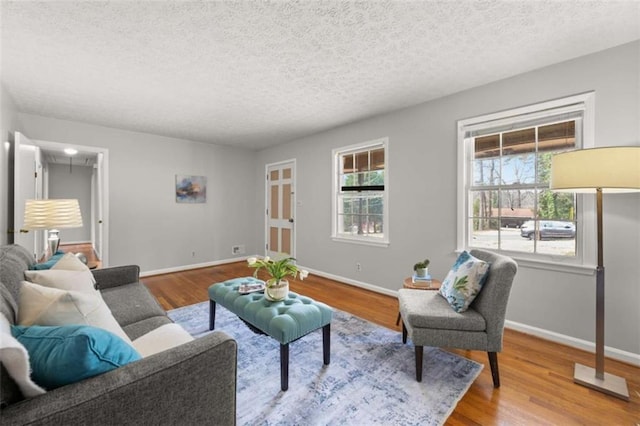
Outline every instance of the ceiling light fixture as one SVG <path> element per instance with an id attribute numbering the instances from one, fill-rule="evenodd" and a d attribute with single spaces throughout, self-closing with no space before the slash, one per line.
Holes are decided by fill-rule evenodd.
<path id="1" fill-rule="evenodd" d="M 75 149 L 71 148 L 65 148 L 64 150 L 65 154 L 69 155 L 70 156 L 76 155 L 79 152 Z"/>

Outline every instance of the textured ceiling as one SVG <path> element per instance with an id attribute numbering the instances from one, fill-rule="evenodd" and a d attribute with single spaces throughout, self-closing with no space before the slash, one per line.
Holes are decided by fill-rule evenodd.
<path id="1" fill-rule="evenodd" d="M 36 114 L 211 143 L 233 145 L 257 149 L 287 141 L 356 120 L 430 100 L 462 90 L 635 40 L 640 38 L 640 2 L 636 1 L 384 1 L 342 2 L 335 1 L 133 2 L 2 2 L 1 80 L 20 111 Z"/>

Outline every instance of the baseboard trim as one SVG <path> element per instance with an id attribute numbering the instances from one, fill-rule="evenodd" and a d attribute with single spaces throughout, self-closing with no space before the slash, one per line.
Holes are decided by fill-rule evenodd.
<path id="1" fill-rule="evenodd" d="M 139 276 L 142 278 L 150 276 L 179 272 L 190 270 L 197 269 L 242 261 L 245 261 L 248 257 L 244 256 L 242 257 L 232 258 L 196 264 L 179 266 L 170 268 L 158 269 L 159 270 L 142 271 Z"/>
<path id="2" fill-rule="evenodd" d="M 544 329 L 539 328 L 513 321 L 505 320 L 505 327 L 517 331 L 569 346 L 595 354 L 595 343 L 565 335 Z M 605 346 L 605 356 L 609 358 L 628 363 L 632 365 L 640 367 L 640 354 L 637 354 L 611 347 Z"/>
<path id="3" fill-rule="evenodd" d="M 365 282 L 354 280 L 336 275 L 303 267 L 301 267 L 307 270 L 311 273 L 319 276 L 351 285 L 375 292 L 395 297 L 399 296 L 397 290 L 392 290 L 373 285 Z"/>
<path id="4" fill-rule="evenodd" d="M 505 320 L 505 327 L 510 329 L 589 352 L 595 353 L 595 343 L 532 326 L 509 320 Z M 300 265 L 300 267 L 307 270 L 312 274 L 344 283 L 378 293 L 394 297 L 398 295 L 398 291 L 384 288 L 364 282 L 344 277 L 305 267 Z M 248 256 L 233 258 L 197 264 L 157 270 L 141 272 L 140 276 L 143 277 L 177 272 L 213 266 L 247 260 Z M 624 362 L 636 366 L 640 367 L 640 354 L 638 354 L 610 347 L 605 347 L 605 356 L 609 358 Z"/>

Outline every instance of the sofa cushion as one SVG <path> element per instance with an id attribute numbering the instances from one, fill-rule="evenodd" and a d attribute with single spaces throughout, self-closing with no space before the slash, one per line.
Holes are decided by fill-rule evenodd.
<path id="1" fill-rule="evenodd" d="M 143 358 L 166 350 L 194 340 L 194 338 L 182 327 L 173 323 L 165 324 L 141 336 L 133 341 L 133 346 Z"/>
<path id="2" fill-rule="evenodd" d="M 81 325 L 70 325 L 68 326 L 12 326 L 12 333 L 27 349 L 30 355 L 32 374 L 34 381 L 47 389 L 53 389 L 107 372 L 142 358 L 133 347 L 114 334 L 100 328 Z"/>
<path id="3" fill-rule="evenodd" d="M 65 290 L 77 291 L 100 296 L 100 294 L 95 288 L 95 281 L 93 275 L 90 270 L 82 271 L 49 269 L 51 270 L 29 271 L 25 271 L 25 276 L 28 281 L 37 284 L 47 287 Z"/>
<path id="4" fill-rule="evenodd" d="M 30 266 L 29 269 L 34 270 L 47 270 L 53 267 L 65 254 L 65 253 L 61 251 L 57 251 L 56 253 L 44 262 L 38 263 Z"/>
<path id="5" fill-rule="evenodd" d="M 135 283 L 127 284 L 101 290 L 102 297 L 111 310 L 112 314 L 120 325 L 124 327 L 129 325 L 154 316 L 166 316 L 166 312 L 162 309 L 156 300 L 142 283 L 137 282 Z"/>
<path id="6" fill-rule="evenodd" d="M 90 271 L 89 267 L 80 260 L 77 256 L 72 253 L 66 253 L 60 260 L 53 265 L 51 269 L 56 270 L 82 271 Z"/>
<path id="7" fill-rule="evenodd" d="M 74 325 L 90 325 L 105 329 L 117 335 L 129 343 L 132 342 L 116 321 L 101 297 L 95 295 L 46 287 L 25 281 L 22 288 L 19 306 L 19 324 L 24 326 L 37 325 L 49 326 Z"/>
<path id="8" fill-rule="evenodd" d="M 29 269 L 33 262 L 33 255 L 29 253 L 26 249 L 18 245 L 14 244 L 0 247 L 0 282 L 2 282 L 15 302 L 19 301 L 19 296 L 21 283 L 24 279 L 24 271 Z M 17 316 L 17 311 L 13 314 Z"/>

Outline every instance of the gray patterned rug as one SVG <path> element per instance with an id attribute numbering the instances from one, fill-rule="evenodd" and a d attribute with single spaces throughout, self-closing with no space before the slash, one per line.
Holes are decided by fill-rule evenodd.
<path id="1" fill-rule="evenodd" d="M 483 365 L 440 349 L 425 347 L 423 381 L 419 384 L 415 379 L 414 347 L 409 343 L 403 346 L 400 333 L 384 328 L 335 309 L 331 327 L 331 364 L 324 367 L 322 357 L 322 331 L 318 330 L 290 344 L 289 389 L 284 393 L 280 389 L 279 343 L 271 338 L 251 332 L 244 323 L 218 304 L 216 318 L 216 330 L 222 330 L 236 339 L 238 343 L 237 420 L 238 425 L 442 425 L 482 370 Z M 196 337 L 208 333 L 209 301 L 169 311 L 169 316 Z"/>

